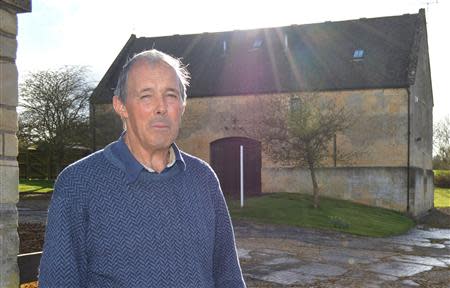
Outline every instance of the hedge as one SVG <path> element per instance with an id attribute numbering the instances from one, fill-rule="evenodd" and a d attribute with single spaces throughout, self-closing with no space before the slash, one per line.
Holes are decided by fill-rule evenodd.
<path id="1" fill-rule="evenodd" d="M 435 170 L 434 173 L 434 186 L 444 188 L 450 188 L 450 170 Z"/>

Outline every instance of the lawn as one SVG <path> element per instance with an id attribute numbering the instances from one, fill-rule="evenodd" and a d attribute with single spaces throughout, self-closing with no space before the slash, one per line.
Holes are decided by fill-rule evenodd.
<path id="1" fill-rule="evenodd" d="M 312 208 L 312 196 L 290 193 L 276 193 L 247 199 L 243 210 L 239 206 L 239 201 L 227 201 L 233 219 L 251 219 L 258 222 L 290 225 L 302 227 L 337 230 L 359 235 L 382 237 L 404 233 L 414 226 L 414 221 L 402 214 L 394 211 L 357 204 L 347 201 L 321 197 L 321 207 L 317 209 Z M 50 180 L 28 180 L 20 179 L 19 188 L 21 195 L 32 194 L 28 196 L 44 195 L 53 192 L 54 181 Z M 450 189 L 435 188 L 434 206 L 438 208 L 450 207 Z"/>
<path id="2" fill-rule="evenodd" d="M 435 187 L 444 188 L 450 188 L 450 170 L 434 170 L 434 185 Z"/>
<path id="3" fill-rule="evenodd" d="M 434 196 L 434 206 L 437 208 L 441 208 L 450 207 L 450 188 L 437 188 L 436 186 Z"/>
<path id="4" fill-rule="evenodd" d="M 387 209 L 371 207 L 353 203 L 349 201 L 339 200 L 322 197 L 320 208 L 317 209 L 313 208 L 311 196 L 294 193 L 276 193 L 247 199 L 244 209 L 239 208 L 239 201 L 228 201 L 230 212 L 233 219 L 249 219 L 264 223 L 283 224 L 301 227 L 315 228 L 342 231 L 353 234 L 376 237 L 382 237 L 401 234 L 406 232 L 415 225 L 414 221 L 403 214 Z"/>
<path id="5" fill-rule="evenodd" d="M 53 192 L 53 188 L 54 182 L 53 180 L 34 180 L 20 179 L 19 182 L 19 193 L 27 194 L 30 193 L 40 193 L 38 194 Z"/>

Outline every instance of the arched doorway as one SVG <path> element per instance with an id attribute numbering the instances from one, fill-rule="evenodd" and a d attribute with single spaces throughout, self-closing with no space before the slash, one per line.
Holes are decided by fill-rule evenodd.
<path id="1" fill-rule="evenodd" d="M 253 196 L 261 194 L 261 143 L 256 140 L 244 137 L 229 137 L 216 140 L 210 143 L 211 165 L 217 174 L 224 194 L 236 198 L 240 198 L 240 146 L 243 145 L 244 163 L 244 190 L 245 196 Z"/>

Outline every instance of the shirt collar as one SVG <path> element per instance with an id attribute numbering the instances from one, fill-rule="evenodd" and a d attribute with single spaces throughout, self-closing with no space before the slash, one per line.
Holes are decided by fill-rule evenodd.
<path id="1" fill-rule="evenodd" d="M 123 165 L 125 169 L 127 176 L 127 183 L 129 184 L 135 182 L 142 171 L 147 171 L 150 173 L 156 173 L 154 170 L 144 166 L 139 162 L 138 162 L 129 149 L 125 142 L 124 136 L 126 135 L 124 131 L 117 142 L 112 145 L 111 150 L 114 155 Z M 165 173 L 175 165 L 177 161 L 182 165 L 183 171 L 185 168 L 185 163 L 180 151 L 174 142 L 170 147 L 169 154 L 169 162 L 165 169 L 161 173 Z"/>
<path id="2" fill-rule="evenodd" d="M 167 165 L 166 168 L 170 168 L 171 167 L 175 164 L 176 158 L 175 152 L 172 146 L 169 149 L 169 160 Z M 144 168 L 150 172 L 155 173 L 155 170 L 150 167 L 144 166 L 146 165 L 142 165 Z"/>

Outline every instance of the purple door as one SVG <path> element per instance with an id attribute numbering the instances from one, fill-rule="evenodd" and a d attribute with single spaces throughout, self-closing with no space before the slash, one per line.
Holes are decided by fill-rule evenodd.
<path id="1" fill-rule="evenodd" d="M 261 142 L 252 139 L 243 137 L 229 137 L 216 140 L 210 143 L 211 165 L 218 176 L 224 194 L 236 198 L 240 198 L 240 146 L 243 145 L 244 163 L 244 190 L 245 196 L 255 196 L 261 194 Z"/>

